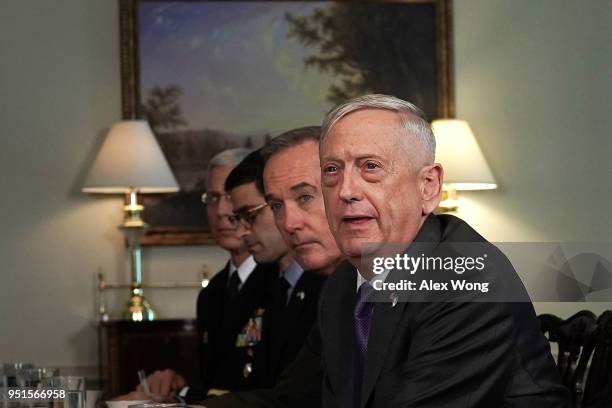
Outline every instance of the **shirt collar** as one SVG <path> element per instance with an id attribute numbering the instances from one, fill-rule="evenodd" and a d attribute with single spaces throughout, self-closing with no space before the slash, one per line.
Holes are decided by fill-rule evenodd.
<path id="1" fill-rule="evenodd" d="M 282 276 L 287 280 L 291 287 L 295 287 L 295 286 L 302 275 L 304 271 L 302 267 L 294 260 L 285 271 L 280 274 Z"/>
<path id="2" fill-rule="evenodd" d="M 379 281 L 384 282 L 386 279 L 390 271 L 389 269 L 385 269 L 382 273 L 378 274 L 376 274 L 368 281 L 371 286 L 374 286 L 374 281 Z M 358 291 L 360 286 L 367 281 L 364 279 L 357 268 L 357 282 L 356 291 Z"/>
<path id="3" fill-rule="evenodd" d="M 248 256 L 237 268 L 230 259 L 229 277 L 231 277 L 234 272 L 237 272 L 242 284 L 246 281 L 257 265 L 253 257 L 254 256 Z"/>

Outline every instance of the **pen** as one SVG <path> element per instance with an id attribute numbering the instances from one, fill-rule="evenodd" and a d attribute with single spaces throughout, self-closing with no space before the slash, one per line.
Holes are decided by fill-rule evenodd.
<path id="1" fill-rule="evenodd" d="M 148 382 L 146 378 L 146 374 L 144 370 L 143 371 L 142 369 L 137 372 L 139 379 L 141 385 L 146 395 L 149 396 L 151 395 Z"/>

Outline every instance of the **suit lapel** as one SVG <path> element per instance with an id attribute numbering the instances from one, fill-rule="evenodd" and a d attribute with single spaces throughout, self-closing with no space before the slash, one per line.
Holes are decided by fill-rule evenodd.
<path id="1" fill-rule="evenodd" d="M 223 325 L 224 317 L 228 312 L 229 307 L 227 303 L 227 284 L 229 277 L 229 261 L 224 268 L 218 273 L 219 277 L 214 288 L 210 293 L 212 298 L 209 304 L 212 305 L 219 306 L 221 310 L 216 310 L 213 312 L 209 310 L 204 310 L 202 314 L 206 315 L 211 323 L 208 330 L 217 333 L 222 329 Z"/>
<path id="2" fill-rule="evenodd" d="M 296 297 L 297 293 L 301 291 L 308 295 L 308 291 L 305 282 L 308 277 L 303 273 L 292 292 L 287 309 L 274 312 L 279 314 L 275 317 L 277 320 L 277 331 L 274 335 L 276 340 L 270 354 L 272 364 L 273 372 L 276 372 L 283 355 L 282 351 L 285 347 L 288 341 L 288 337 L 294 333 L 294 327 L 301 322 L 300 316 L 306 302 Z"/>
<path id="3" fill-rule="evenodd" d="M 391 342 L 402 318 L 407 302 L 400 302 L 393 306 L 390 298 L 388 302 L 379 302 L 375 305 L 372 317 L 368 342 L 364 378 L 362 387 L 361 406 L 365 406 L 381 371 Z M 418 242 L 426 245 L 409 246 L 406 252 L 409 256 L 416 257 L 419 253 L 431 251 L 441 239 L 439 220 L 434 216 L 430 215 L 425 221 L 413 242 Z M 403 277 L 403 271 L 391 270 L 385 282 L 399 282 Z"/>
<path id="4" fill-rule="evenodd" d="M 353 323 L 352 318 L 356 295 L 356 271 L 350 264 L 345 263 L 333 274 L 342 276 L 329 292 L 333 292 L 335 296 L 330 296 L 324 306 L 324 315 L 328 316 L 322 329 L 321 335 L 323 343 L 323 349 L 330 351 L 325 353 L 326 366 L 332 388 L 341 401 L 348 403 L 352 397 L 352 387 L 353 337 Z"/>
<path id="5" fill-rule="evenodd" d="M 287 330 L 284 330 L 282 339 L 285 340 L 292 327 L 299 323 L 300 319 L 300 316 L 305 305 L 309 294 L 309 289 L 308 282 L 309 276 L 304 272 L 293 289 L 284 317 Z M 305 295 L 303 299 L 299 299 L 297 295 L 300 291 Z"/>
<path id="6" fill-rule="evenodd" d="M 377 302 L 374 308 L 367 347 L 365 370 L 362 391 L 361 405 L 364 406 L 369 396 L 373 389 L 384 362 L 390 342 L 394 334 L 403 315 L 404 310 L 406 306 L 406 302 L 399 303 L 393 308 L 390 302 Z"/>

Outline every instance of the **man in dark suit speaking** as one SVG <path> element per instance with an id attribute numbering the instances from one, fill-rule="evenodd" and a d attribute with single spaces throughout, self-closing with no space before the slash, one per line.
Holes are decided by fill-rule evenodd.
<path id="1" fill-rule="evenodd" d="M 320 325 L 321 334 L 332 346 L 322 348 L 323 361 L 328 368 L 323 385 L 324 406 L 423 407 L 553 407 L 566 405 L 566 392 L 557 380 L 553 362 L 531 306 L 522 303 L 448 302 L 416 303 L 378 303 L 368 306 L 364 295 L 373 277 L 365 271 L 357 276 L 349 272 L 340 275 L 329 286 L 342 301 L 322 300 Z M 386 95 L 368 95 L 348 102 L 332 111 L 325 120 L 320 149 L 322 185 L 330 227 L 342 252 L 348 257 L 353 268 L 361 267 L 363 246 L 373 244 L 426 242 L 435 244 L 449 242 L 476 242 L 485 240 L 464 222 L 454 217 L 439 217 L 431 215 L 439 203 L 443 177 L 442 165 L 434 163 L 435 141 L 429 125 L 418 108 L 407 102 Z M 348 353 L 336 344 L 351 333 L 354 340 L 353 353 Z M 353 324 L 333 325 L 330 316 L 345 316 L 353 312 Z M 350 381 L 341 376 L 343 361 L 352 362 L 353 370 Z"/>
<path id="2" fill-rule="evenodd" d="M 435 216 L 432 211 L 438 206 L 443 177 L 442 166 L 434 162 L 435 142 L 431 129 L 419 108 L 405 101 L 386 95 L 367 95 L 349 101 L 330 112 L 324 121 L 320 144 L 321 183 L 328 220 L 337 245 L 350 262 L 340 266 L 328 280 L 321 295 L 317 323 L 295 362 L 285 372 L 274 389 L 232 395 L 203 403 L 209 407 L 306 407 L 308 398 L 326 408 L 377 408 L 400 407 L 420 408 L 569 407 L 569 393 L 559 382 L 550 353 L 530 303 L 462 301 L 416 302 L 372 302 L 370 296 L 374 277 L 362 264 L 363 248 L 368 245 L 404 244 L 407 250 L 421 242 L 437 247 L 451 242 L 487 242 L 463 221 L 451 216 Z M 399 270 L 386 270 L 386 281 L 397 280 Z"/>

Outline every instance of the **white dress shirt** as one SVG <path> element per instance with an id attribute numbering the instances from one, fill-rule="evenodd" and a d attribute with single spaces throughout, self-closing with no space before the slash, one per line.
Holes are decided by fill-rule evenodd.
<path id="1" fill-rule="evenodd" d="M 257 265 L 252 255 L 245 259 L 237 268 L 230 259 L 230 265 L 228 277 L 228 281 L 232 277 L 233 273 L 237 273 L 240 280 L 240 285 L 239 283 L 238 289 L 240 290 L 245 281 L 246 281 Z"/>

